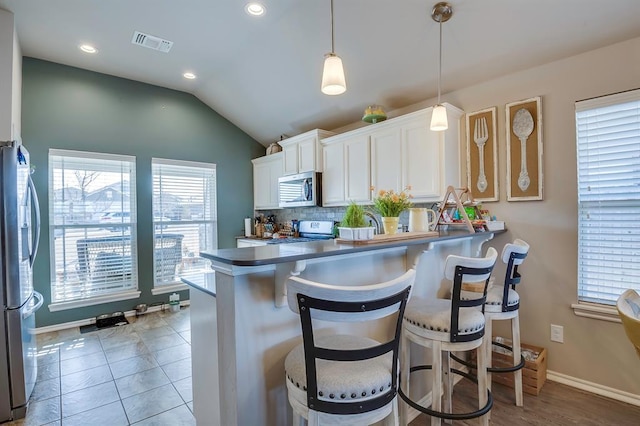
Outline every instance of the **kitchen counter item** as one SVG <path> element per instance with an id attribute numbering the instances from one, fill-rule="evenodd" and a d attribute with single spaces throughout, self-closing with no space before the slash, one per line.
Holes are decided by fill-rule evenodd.
<path id="1" fill-rule="evenodd" d="M 244 219 L 244 231 L 245 237 L 248 237 L 252 235 L 252 219 L 248 217 Z"/>

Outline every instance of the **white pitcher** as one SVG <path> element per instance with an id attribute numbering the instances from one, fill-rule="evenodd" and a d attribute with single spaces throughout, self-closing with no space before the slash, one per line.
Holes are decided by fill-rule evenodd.
<path id="1" fill-rule="evenodd" d="M 436 224 L 437 215 L 435 211 L 425 208 L 409 208 L 409 224 L 408 228 L 409 232 L 425 232 L 430 231 L 432 227 Z M 428 218 L 431 214 L 431 219 Z"/>

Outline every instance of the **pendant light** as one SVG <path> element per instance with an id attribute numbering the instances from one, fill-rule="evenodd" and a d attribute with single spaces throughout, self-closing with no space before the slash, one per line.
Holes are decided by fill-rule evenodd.
<path id="1" fill-rule="evenodd" d="M 324 67 L 323 70 L 321 90 L 324 94 L 331 95 L 338 95 L 344 93 L 346 90 L 346 82 L 341 58 L 335 54 L 334 43 L 334 29 L 333 6 L 333 0 L 330 0 L 331 20 L 331 52 L 325 55 Z"/>
<path id="2" fill-rule="evenodd" d="M 439 2 L 432 8 L 431 16 L 433 20 L 439 23 L 439 53 L 438 86 L 438 93 L 437 104 L 433 109 L 430 127 L 431 131 L 443 131 L 448 129 L 448 123 L 446 109 L 440 102 L 441 94 L 441 81 L 442 59 L 442 23 L 447 22 L 451 17 L 453 12 L 450 4 L 445 2 Z"/>

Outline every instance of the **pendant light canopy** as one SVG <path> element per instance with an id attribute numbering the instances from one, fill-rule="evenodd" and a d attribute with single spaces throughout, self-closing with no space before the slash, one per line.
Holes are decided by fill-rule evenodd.
<path id="1" fill-rule="evenodd" d="M 331 95 L 338 95 L 344 93 L 346 90 L 346 82 L 341 58 L 335 54 L 334 43 L 334 30 L 333 7 L 333 0 L 330 0 L 331 20 L 331 52 L 325 55 L 324 67 L 323 70 L 321 90 L 324 94 Z"/>
<path id="2" fill-rule="evenodd" d="M 445 2 L 439 2 L 433 8 L 431 14 L 433 20 L 439 23 L 439 47 L 438 92 L 438 96 L 437 105 L 433 108 L 432 117 L 430 128 L 433 131 L 442 131 L 448 129 L 448 123 L 446 109 L 440 102 L 441 92 L 441 81 L 442 59 L 442 23 L 447 22 L 451 17 L 453 13 L 451 5 Z"/>

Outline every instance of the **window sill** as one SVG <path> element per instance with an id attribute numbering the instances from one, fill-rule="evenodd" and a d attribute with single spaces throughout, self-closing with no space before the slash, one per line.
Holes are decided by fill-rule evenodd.
<path id="1" fill-rule="evenodd" d="M 134 290 L 134 291 L 119 292 L 117 293 L 101 296 L 93 297 L 89 299 L 84 299 L 62 302 L 56 302 L 48 305 L 50 312 L 56 312 L 76 308 L 108 303 L 118 301 L 140 298 L 141 291 Z"/>
<path id="2" fill-rule="evenodd" d="M 621 321 L 615 306 L 611 306 L 592 303 L 577 303 L 571 305 L 575 315 L 595 319 L 607 321 L 620 323 Z"/>
<path id="3" fill-rule="evenodd" d="M 177 282 L 172 284 L 163 285 L 155 287 L 151 290 L 152 294 L 155 295 L 170 293 L 180 291 L 188 290 L 190 288 L 186 284 Z"/>

